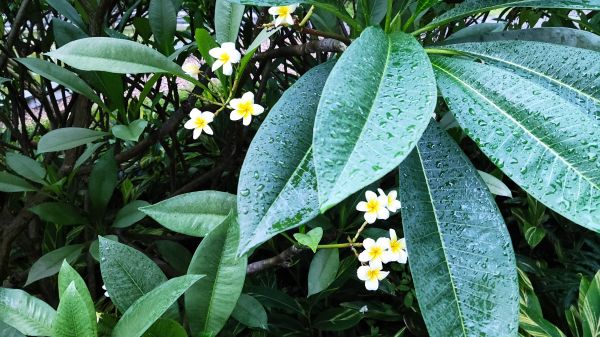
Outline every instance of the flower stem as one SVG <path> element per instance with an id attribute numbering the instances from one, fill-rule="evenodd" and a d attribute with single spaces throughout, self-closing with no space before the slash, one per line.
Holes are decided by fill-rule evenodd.
<path id="1" fill-rule="evenodd" d="M 451 55 L 461 55 L 461 53 L 457 51 L 453 50 L 437 48 L 425 48 L 426 53 L 429 54 Z"/>
<path id="2" fill-rule="evenodd" d="M 308 21 L 312 15 L 315 9 L 315 7 L 314 5 L 310 7 L 307 13 L 300 23 L 299 22 L 299 27 L 304 27 L 308 22 Z"/>
<path id="3" fill-rule="evenodd" d="M 317 248 L 322 249 L 328 249 L 341 248 L 358 247 L 362 247 L 362 243 L 342 243 L 338 244 L 330 244 L 318 245 Z"/>

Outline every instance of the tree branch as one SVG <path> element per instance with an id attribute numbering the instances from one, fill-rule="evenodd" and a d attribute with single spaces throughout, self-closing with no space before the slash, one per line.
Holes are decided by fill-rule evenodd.
<path id="1" fill-rule="evenodd" d="M 251 274 L 268 269 L 276 267 L 286 267 L 286 268 L 291 266 L 291 259 L 300 254 L 305 249 L 295 245 L 293 245 L 279 254 L 273 257 L 248 264 L 246 274 Z"/>
<path id="2" fill-rule="evenodd" d="M 313 41 L 300 45 L 292 45 L 275 49 L 268 50 L 262 53 L 256 54 L 254 55 L 253 60 L 262 60 L 282 57 L 301 56 L 308 54 L 320 52 L 343 52 L 346 48 L 345 44 L 337 40 L 329 38 Z"/>

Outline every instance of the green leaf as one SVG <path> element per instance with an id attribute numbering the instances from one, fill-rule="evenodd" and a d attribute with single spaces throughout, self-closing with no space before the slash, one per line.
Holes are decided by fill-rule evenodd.
<path id="1" fill-rule="evenodd" d="M 7 325 L 7 324 L 0 320 L 0 336 L 7 337 L 26 337 L 16 329 L 11 326 Z"/>
<path id="2" fill-rule="evenodd" d="M 103 281 L 110 296 L 111 300 L 122 313 L 126 312 L 131 305 L 137 300 L 157 287 L 165 282 L 167 278 L 156 264 L 152 260 L 142 253 L 126 245 L 99 236 L 100 260 L 100 267 Z"/>
<path id="3" fill-rule="evenodd" d="M 161 240 L 155 242 L 156 247 L 159 253 L 165 261 L 171 265 L 175 270 L 181 274 L 186 274 L 188 268 L 192 257 L 192 254 L 188 251 L 186 247 L 174 241 L 168 240 Z"/>
<path id="4" fill-rule="evenodd" d="M 236 42 L 239 34 L 239 28 L 244 14 L 245 6 L 226 0 L 216 0 L 214 16 L 216 41 L 221 44 L 225 42 Z"/>
<path id="5" fill-rule="evenodd" d="M 51 23 L 53 30 L 54 38 L 58 48 L 72 41 L 88 37 L 86 33 L 77 26 L 57 18 L 52 18 Z"/>
<path id="6" fill-rule="evenodd" d="M 210 67 L 214 62 L 214 58 L 209 54 L 209 50 L 219 46 L 207 30 L 203 28 L 197 28 L 194 36 L 198 47 L 199 53 L 200 51 L 202 57 L 207 63 Z"/>
<path id="7" fill-rule="evenodd" d="M 105 142 L 100 142 L 96 143 L 93 143 L 87 144 L 86 148 L 76 161 L 74 166 L 74 170 L 78 168 L 84 163 L 94 154 L 97 149 L 101 147 L 104 143 Z"/>
<path id="8" fill-rule="evenodd" d="M 378 26 L 385 16 L 387 11 L 387 0 L 367 0 L 365 1 L 358 1 L 356 14 L 361 20 L 365 26 Z"/>
<path id="9" fill-rule="evenodd" d="M 567 70 L 546 70 L 535 75 L 531 73 L 525 77 L 523 68 L 509 71 L 488 63 L 481 63 L 459 58 L 435 57 L 433 61 L 442 94 L 461 127 L 479 146 L 482 151 L 509 177 L 531 195 L 565 217 L 592 230 L 600 231 L 600 172 L 597 168 L 600 164 L 597 141 L 600 137 L 600 123 L 596 114 L 600 114 L 600 105 L 595 104 L 596 96 L 586 89 L 577 92 L 580 80 L 583 86 L 588 79 L 576 77 L 563 78 L 561 74 L 567 74 Z M 557 72 L 556 81 L 549 80 L 555 75 L 546 75 Z M 547 44 L 549 53 L 554 45 Z M 535 51 L 536 47 L 532 42 L 530 49 Z"/>
<path id="10" fill-rule="evenodd" d="M 246 273 L 247 257 L 237 257 L 237 250 L 239 238 L 239 228 L 232 210 L 224 222 L 213 229 L 200 243 L 193 257 L 188 270 L 188 274 L 201 274 L 206 276 L 188 290 L 185 297 L 185 306 L 192 335 L 196 336 L 200 334 L 211 336 L 216 335 L 223 327 L 235 307 L 243 287 Z"/>
<path id="11" fill-rule="evenodd" d="M 271 309 L 282 309 L 291 312 L 300 314 L 304 314 L 304 311 L 301 305 L 296 300 L 285 293 L 275 288 L 260 287 L 254 286 L 246 286 L 248 294 L 252 296 L 261 302 L 265 306 Z"/>
<path id="12" fill-rule="evenodd" d="M 45 54 L 49 56 L 56 58 L 75 68 L 82 70 L 97 71 L 104 71 L 114 73 L 127 74 L 150 73 L 168 73 L 185 77 L 185 75 L 179 66 L 157 51 L 139 43 L 123 39 L 103 37 L 90 37 L 73 41 L 54 51 Z"/>
<path id="13" fill-rule="evenodd" d="M 508 197 L 512 199 L 512 193 L 510 189 L 499 179 L 492 175 L 482 171 L 477 171 L 487 186 L 490 192 L 495 195 Z"/>
<path id="14" fill-rule="evenodd" d="M 241 294 L 233 311 L 231 315 L 235 319 L 239 322 L 251 328 L 256 328 L 267 329 L 267 314 L 264 308 L 260 302 L 253 297 L 247 294 Z"/>
<path id="15" fill-rule="evenodd" d="M 446 43 L 456 43 L 453 41 L 460 41 L 472 39 L 476 40 L 478 38 L 489 35 L 494 32 L 501 32 L 506 28 L 506 23 L 498 22 L 485 22 L 478 24 L 468 26 L 454 33 L 443 42 Z"/>
<path id="16" fill-rule="evenodd" d="M 39 216 L 44 221 L 55 224 L 68 226 L 69 225 L 87 224 L 88 220 L 80 213 L 79 209 L 69 204 L 58 202 L 48 202 L 46 203 L 39 204 L 29 209 L 33 213 Z"/>
<path id="17" fill-rule="evenodd" d="M 84 246 L 83 244 L 78 244 L 74 245 L 68 245 L 52 251 L 44 255 L 33 264 L 29 272 L 25 286 L 44 278 L 52 276 L 58 273 L 64 260 L 70 263 L 74 262 L 79 257 Z"/>
<path id="18" fill-rule="evenodd" d="M 184 328 L 177 322 L 173 320 L 167 319 L 159 319 L 144 333 L 143 337 L 188 337 L 188 336 Z"/>
<path id="19" fill-rule="evenodd" d="M 43 184 L 46 175 L 46 171 L 40 163 L 33 159 L 29 157 L 16 153 L 8 152 L 10 153 L 6 153 L 6 163 L 8 167 L 18 174 L 25 178 L 37 183 Z"/>
<path id="20" fill-rule="evenodd" d="M 0 192 L 9 192 L 7 193 L 17 192 L 36 191 L 36 188 L 27 181 L 19 177 L 4 171 L 0 171 Z"/>
<path id="21" fill-rule="evenodd" d="M 235 210 L 235 195 L 224 192 L 216 191 L 200 191 L 180 195 L 160 202 L 153 205 L 140 208 L 140 210 L 158 222 L 163 226 L 173 231 L 191 236 L 204 237 L 225 220 L 230 211 Z"/>
<path id="22" fill-rule="evenodd" d="M 247 54 L 252 51 L 255 51 L 261 44 L 267 40 L 274 34 L 281 30 L 282 26 L 275 28 L 268 29 L 270 28 L 264 28 L 256 37 L 250 45 L 247 50 Z"/>
<path id="23" fill-rule="evenodd" d="M 519 320 L 520 328 L 525 331 L 531 336 L 548 337 L 566 337 L 566 335 L 557 327 L 542 317 L 533 315 L 529 315 L 526 311 L 521 311 L 519 315 Z"/>
<path id="24" fill-rule="evenodd" d="M 142 134 L 148 123 L 148 121 L 141 119 L 139 119 L 132 122 L 128 125 L 116 125 L 111 128 L 111 131 L 115 137 L 128 141 L 132 141 L 136 142 L 139 138 L 141 134 Z M 165 0 L 170 2 L 172 0 Z"/>
<path id="25" fill-rule="evenodd" d="M 11 80 L 12 79 L 1 77 L 0 78 L 0 85 L 1 85 L 6 82 L 10 82 Z"/>
<path id="26" fill-rule="evenodd" d="M 433 20 L 429 27 L 434 27 L 443 25 L 470 15 L 490 11 L 496 9 L 508 7 L 522 7 L 545 8 L 589 9 L 594 10 L 600 9 L 600 0 L 467 0 L 447 11 Z"/>
<path id="27" fill-rule="evenodd" d="M 526 240 L 528 244 L 531 248 L 534 248 L 542 241 L 546 234 L 545 230 L 542 228 L 533 226 L 535 227 L 526 228 L 524 235 Z"/>
<path id="28" fill-rule="evenodd" d="M 88 188 L 88 194 L 90 202 L 90 210 L 92 214 L 99 215 L 104 213 L 104 211 L 110 200 L 117 183 L 118 168 L 114 156 L 114 151 L 111 149 L 103 154 L 98 160 L 92 169 L 89 179 Z"/>
<path id="29" fill-rule="evenodd" d="M 54 8 L 57 12 L 65 17 L 80 28 L 82 29 L 86 29 L 86 26 L 81 17 L 78 13 L 76 9 L 66 0 L 46 0 L 47 3 Z"/>
<path id="30" fill-rule="evenodd" d="M 430 335 L 434 337 L 457 336 L 516 336 L 519 298 L 515 259 L 509 235 L 502 217 L 491 195 L 474 167 L 449 136 L 433 122 L 424 134 L 416 148 L 400 166 L 400 197 L 402 204 L 402 221 L 406 238 L 411 272 L 416 290 L 417 299 Z"/>
<path id="31" fill-rule="evenodd" d="M 580 314 L 582 319 L 583 336 L 588 337 L 596 337 L 600 331 L 600 306 L 599 308 L 600 300 L 600 270 L 591 282 L 585 294 L 585 296 Z"/>
<path id="32" fill-rule="evenodd" d="M 314 256 L 311 262 L 308 275 L 308 296 L 314 295 L 327 289 L 335 279 L 339 266 L 339 254 L 338 249 L 320 249 Z"/>
<path id="33" fill-rule="evenodd" d="M 48 336 L 52 334 L 52 326 L 56 317 L 56 311 L 43 301 L 32 296 L 21 290 L 17 289 L 0 288 L 0 320 L 16 329 L 24 335 L 33 336 Z"/>
<path id="34" fill-rule="evenodd" d="M 106 132 L 92 130 L 83 128 L 73 127 L 67 127 L 53 130 L 42 136 L 38 143 L 38 153 L 43 153 L 61 151 L 71 149 L 97 140 L 107 135 Z"/>
<path id="35" fill-rule="evenodd" d="M 100 262 L 99 244 L 99 240 L 97 239 L 90 244 L 89 251 L 90 255 L 98 262 Z M 103 238 L 110 240 L 118 242 L 119 241 L 118 236 L 114 235 L 107 235 Z"/>
<path id="36" fill-rule="evenodd" d="M 150 3 L 148 11 L 148 17 L 153 34 L 155 40 L 164 54 L 169 56 L 173 51 L 173 41 L 177 23 L 177 8 L 175 8 L 174 0 L 150 0 Z"/>
<path id="37" fill-rule="evenodd" d="M 174 278 L 160 285 L 142 297 L 135 301 L 123 315 L 113 330 L 112 337 L 139 337 L 147 330 L 169 309 L 186 290 L 203 277 L 202 275 L 186 275 L 180 277 Z"/>
<path id="38" fill-rule="evenodd" d="M 144 218 L 147 215 L 139 210 L 139 208 L 151 205 L 147 202 L 142 200 L 134 200 L 120 209 L 116 216 L 112 226 L 115 228 L 126 228 L 131 226 Z"/>
<path id="39" fill-rule="evenodd" d="M 287 90 L 272 108 L 252 141 L 245 158 L 240 174 L 238 185 L 238 194 L 239 220 L 241 232 L 241 245 L 239 249 L 241 255 L 277 234 L 305 223 L 319 214 L 317 183 L 313 163 L 311 141 L 316 110 L 323 85 L 334 63 L 326 63 L 309 71 Z"/>
<path id="40" fill-rule="evenodd" d="M 319 189 L 319 200 L 322 213 L 355 192 L 379 179 L 396 167 L 410 152 L 425 129 L 436 105 L 437 94 L 434 77 L 428 58 L 420 44 L 412 37 L 400 32 L 387 35 L 379 28 L 370 27 L 363 32 L 340 57 L 325 84 L 316 117 L 313 138 L 315 165 Z"/>
<path id="41" fill-rule="evenodd" d="M 90 317 L 87 311 L 86 303 L 76 287 L 75 282 L 71 282 L 69 286 L 64 290 L 58 307 L 56 319 L 54 325 L 54 330 L 53 337 L 97 337 L 96 317 Z"/>
<path id="42" fill-rule="evenodd" d="M 76 290 L 79 295 L 79 299 L 84 303 L 88 317 L 88 321 L 93 322 L 91 328 L 93 331 L 93 336 L 97 336 L 96 313 L 94 303 L 85 282 L 76 270 L 71 267 L 66 261 L 63 261 L 59 274 L 58 279 L 59 296 L 62 300 L 64 298 L 64 294 L 68 287 L 72 284 L 74 285 Z M 60 305 L 59 307 L 59 317 L 60 315 Z M 85 322 L 85 319 L 81 320 Z"/>
<path id="43" fill-rule="evenodd" d="M 85 81 L 81 79 L 79 75 L 53 63 L 42 59 L 34 58 L 18 58 L 17 60 L 32 71 L 48 79 L 66 87 L 74 91 L 75 92 L 83 95 L 99 105 L 104 107 L 104 104 L 98 95 L 94 91 Z"/>
<path id="44" fill-rule="evenodd" d="M 316 253 L 318 245 L 323 235 L 323 229 L 320 227 L 316 227 L 305 234 L 303 233 L 296 233 L 292 236 L 301 244 L 308 247 L 315 253 Z"/>
<path id="45" fill-rule="evenodd" d="M 312 323 L 313 328 L 325 331 L 341 331 L 349 329 L 358 324 L 364 315 L 357 310 L 350 308 L 330 308 L 319 313 Z"/>

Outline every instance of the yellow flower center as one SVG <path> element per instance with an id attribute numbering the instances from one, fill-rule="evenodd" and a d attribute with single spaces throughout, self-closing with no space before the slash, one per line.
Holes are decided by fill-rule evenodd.
<path id="1" fill-rule="evenodd" d="M 369 256 L 371 260 L 373 260 L 381 257 L 383 253 L 383 249 L 380 247 L 378 246 L 374 246 L 369 249 Z"/>
<path id="2" fill-rule="evenodd" d="M 219 56 L 219 60 L 224 63 L 225 63 L 229 62 L 230 58 L 230 55 L 227 53 L 223 53 Z"/>
<path id="3" fill-rule="evenodd" d="M 245 101 L 240 103 L 237 109 L 239 112 L 243 117 L 247 117 L 251 115 L 253 111 L 253 103 L 249 101 Z"/>
<path id="4" fill-rule="evenodd" d="M 377 279 L 380 272 L 379 270 L 375 269 L 369 269 L 367 272 L 367 276 L 368 280 L 373 280 Z"/>
<path id="5" fill-rule="evenodd" d="M 289 6 L 282 6 L 278 8 L 278 10 L 277 15 L 282 16 L 286 16 L 290 14 L 291 12 Z"/>
<path id="6" fill-rule="evenodd" d="M 194 122 L 195 127 L 200 129 L 205 127 L 207 124 L 205 119 L 201 118 L 196 118 Z"/>
<path id="7" fill-rule="evenodd" d="M 395 253 L 396 253 L 405 248 L 403 244 L 398 240 L 391 240 L 390 243 L 390 250 Z"/>
<path id="8" fill-rule="evenodd" d="M 387 196 L 388 204 L 388 205 L 392 205 L 392 204 L 394 200 L 390 195 Z"/>
<path id="9" fill-rule="evenodd" d="M 379 202 L 377 199 L 373 199 L 368 201 L 366 206 L 368 214 L 369 213 L 375 213 L 379 210 L 380 206 Z"/>

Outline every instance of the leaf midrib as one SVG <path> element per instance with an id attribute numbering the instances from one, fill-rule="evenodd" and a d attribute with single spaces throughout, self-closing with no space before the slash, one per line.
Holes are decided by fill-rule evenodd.
<path id="1" fill-rule="evenodd" d="M 503 115 L 505 116 L 517 126 L 536 141 L 540 145 L 545 148 L 549 151 L 569 168 L 593 187 L 597 190 L 600 188 L 597 184 L 589 180 L 587 176 L 582 173 L 569 162 L 553 149 L 543 142 L 536 136 L 533 134 L 518 121 L 503 109 L 473 87 L 459 78 L 455 76 L 447 70 L 442 67 L 434 62 L 432 62 L 433 67 L 437 68 L 445 73 L 452 78 L 461 85 L 475 93 L 478 96 L 491 105 Z"/>
<path id="2" fill-rule="evenodd" d="M 215 298 L 214 293 L 217 285 L 220 278 L 220 274 L 225 247 L 228 241 L 228 236 L 231 224 L 232 219 L 227 227 L 225 233 L 225 237 L 219 251 L 217 267 L 213 284 L 211 284 L 209 301 L 206 314 L 206 318 L 203 325 L 202 332 L 206 332 L 209 324 L 210 315 L 212 310 L 213 302 Z"/>

